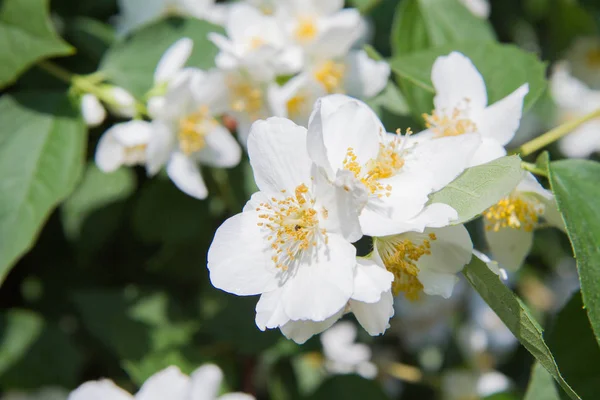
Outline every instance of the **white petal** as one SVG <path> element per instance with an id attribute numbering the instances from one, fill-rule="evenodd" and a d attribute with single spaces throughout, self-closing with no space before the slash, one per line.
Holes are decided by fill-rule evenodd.
<path id="1" fill-rule="evenodd" d="M 208 253 L 208 267 L 212 284 L 217 288 L 238 295 L 254 295 L 275 290 L 279 286 L 276 277 L 278 271 L 270 258 L 269 244 L 265 239 L 258 224 L 259 219 L 257 211 L 248 211 L 234 216 L 225 221 L 217 230 Z"/>
<path id="2" fill-rule="evenodd" d="M 69 395 L 68 400 L 105 400 L 109 399 L 114 400 L 132 400 L 133 396 L 117 386 L 111 380 L 102 380 L 98 381 L 90 381 L 81 385 Z"/>
<path id="3" fill-rule="evenodd" d="M 153 96 L 148 100 L 147 104 L 148 114 L 151 119 L 155 120 L 161 118 L 167 118 L 168 116 L 164 114 L 163 110 L 167 107 L 167 102 L 165 96 Z"/>
<path id="4" fill-rule="evenodd" d="M 470 59 L 458 52 L 453 52 L 446 56 L 438 57 L 433 66 L 431 79 L 436 90 L 434 102 L 436 110 L 441 111 L 451 112 L 462 102 L 468 99 L 471 109 L 483 109 L 487 104 L 487 98 L 486 87 L 483 78 Z"/>
<path id="5" fill-rule="evenodd" d="M 114 172 L 123 164 L 125 156 L 125 148 L 114 136 L 112 131 L 117 128 L 115 125 L 114 127 L 105 132 L 99 141 L 96 149 L 95 158 L 96 164 L 100 170 L 106 173 Z"/>
<path id="6" fill-rule="evenodd" d="M 375 336 L 383 334 L 389 326 L 389 319 L 394 316 L 393 297 L 391 291 L 387 291 L 382 294 L 380 300 L 375 303 L 367 303 L 354 300 L 349 300 L 350 307 L 356 318 L 361 325 L 370 335 Z"/>
<path id="7" fill-rule="evenodd" d="M 234 392 L 236 393 L 231 393 L 225 394 L 219 397 L 218 396 L 218 400 L 255 400 L 255 397 L 251 395 L 244 393 L 238 392 Z"/>
<path id="8" fill-rule="evenodd" d="M 486 19 L 490 16 L 490 7 L 489 0 L 459 0 L 476 16 Z"/>
<path id="9" fill-rule="evenodd" d="M 271 292 L 265 293 L 262 294 L 256 306 L 256 316 L 255 321 L 257 326 L 263 331 L 266 329 L 273 329 L 281 326 L 289 322 L 289 318 L 285 313 L 281 298 L 283 291 L 282 289 L 278 289 Z"/>
<path id="10" fill-rule="evenodd" d="M 258 188 L 266 193 L 279 193 L 283 190 L 293 193 L 296 187 L 301 184 L 309 185 L 311 173 L 311 162 L 306 149 L 306 128 L 301 127 L 286 119 L 274 117 L 265 121 L 259 120 L 253 124 L 248 140 L 248 154 Z"/>
<path id="11" fill-rule="evenodd" d="M 167 163 L 176 145 L 176 139 L 175 134 L 172 130 L 169 125 L 162 121 L 153 121 L 153 132 L 150 138 L 147 149 L 147 155 L 146 166 L 148 175 L 153 176 Z"/>
<path id="12" fill-rule="evenodd" d="M 303 344 L 304 343 L 313 336 L 326 330 L 339 320 L 343 314 L 344 308 L 341 309 L 330 317 L 320 322 L 310 321 L 291 321 L 284 325 L 280 328 L 282 332 L 287 338 L 292 340 L 299 344 Z"/>
<path id="13" fill-rule="evenodd" d="M 529 85 L 526 83 L 509 95 L 501 100 L 486 108 L 477 119 L 475 123 L 479 132 L 486 138 L 496 140 L 500 145 L 504 146 L 512 140 L 516 132 L 519 127 L 523 109 L 523 102 L 525 97 L 529 91 Z"/>
<path id="14" fill-rule="evenodd" d="M 190 385 L 185 400 L 212 400 L 216 398 L 219 392 L 222 380 L 223 380 L 223 373 L 217 365 L 211 364 L 205 364 L 194 371 L 190 377 Z"/>
<path id="15" fill-rule="evenodd" d="M 506 391 L 510 388 L 510 382 L 508 378 L 504 375 L 498 372 L 493 371 L 484 373 L 479 379 L 477 383 L 477 394 L 483 398 L 490 396 L 494 394 Z"/>
<path id="16" fill-rule="evenodd" d="M 533 241 L 533 232 L 527 232 L 521 229 L 505 228 L 500 228 L 498 232 L 486 229 L 485 234 L 487 242 L 492 254 L 492 258 L 499 263 L 501 267 L 511 271 L 515 271 L 521 266 L 531 249 Z"/>
<path id="17" fill-rule="evenodd" d="M 206 143 L 206 147 L 197 155 L 197 159 L 203 164 L 215 167 L 228 168 L 236 166 L 240 162 L 242 153 L 240 146 L 231 133 L 226 128 L 219 124 L 205 137 Z"/>
<path id="18" fill-rule="evenodd" d="M 574 158 L 587 158 L 595 152 L 600 152 L 600 120 L 594 120 L 582 125 L 568 135 L 561 139 L 559 143 L 560 149 L 566 156 Z"/>
<path id="19" fill-rule="evenodd" d="M 418 215 L 414 218 L 407 221 L 405 225 L 413 227 L 405 231 L 411 231 L 422 232 L 424 228 L 441 228 L 449 225 L 459 217 L 456 210 L 446 204 L 440 203 L 435 203 L 430 205 L 429 205 Z"/>
<path id="20" fill-rule="evenodd" d="M 172 153 L 167 165 L 167 171 L 168 175 L 175 185 L 182 191 L 190 196 L 200 199 L 205 199 L 208 195 L 208 191 L 203 179 L 198 165 L 194 160 L 182 153 L 177 151 Z"/>
<path id="21" fill-rule="evenodd" d="M 310 1 L 302 0 L 308 3 L 310 2 L 315 12 L 321 15 L 329 15 L 341 10 L 344 6 L 344 0 L 326 0 Z"/>
<path id="22" fill-rule="evenodd" d="M 156 68 L 154 75 L 154 81 L 156 85 L 167 82 L 173 78 L 185 65 L 191 55 L 193 48 L 193 40 L 189 38 L 182 38 L 169 47 L 160 60 Z"/>
<path id="23" fill-rule="evenodd" d="M 139 146 L 140 145 L 147 145 L 153 133 L 153 127 L 151 123 L 144 121 L 134 120 L 114 125 L 110 130 L 116 139 L 122 144 L 127 147 Z"/>
<path id="24" fill-rule="evenodd" d="M 351 96 L 363 99 L 367 99 L 373 97 L 378 94 L 384 89 L 388 82 L 391 70 L 387 62 L 383 61 L 377 61 L 370 58 L 364 50 L 350 52 L 346 57 L 346 65 L 348 69 L 345 78 L 345 85 L 346 93 Z"/>
<path id="25" fill-rule="evenodd" d="M 322 28 L 316 39 L 311 45 L 308 51 L 314 57 L 318 59 L 328 59 L 337 58 L 347 54 L 350 49 L 360 36 L 361 32 L 361 15 L 357 9 L 345 9 L 322 21 Z"/>
<path id="26" fill-rule="evenodd" d="M 425 233 L 434 233 L 437 239 L 431 241 L 431 255 L 422 256 L 417 263 L 417 267 L 419 268 L 418 279 L 423 284 L 425 293 L 431 295 L 439 295 L 445 298 L 449 298 L 458 279 L 455 274 L 462 270 L 467 263 L 471 260 L 473 247 L 469 234 L 463 225 L 459 225 L 438 229 L 426 230 Z"/>
<path id="27" fill-rule="evenodd" d="M 356 251 L 355 247 L 346 241 L 339 234 L 328 234 L 328 245 L 317 244 L 317 253 L 308 260 L 301 260 L 295 271 L 292 272 L 293 276 L 285 283 L 282 296 L 285 312 L 292 320 L 302 320 L 323 321 L 345 307 L 352 294 Z M 306 293 L 312 293 L 308 297 Z"/>
<path id="28" fill-rule="evenodd" d="M 176 366 L 171 366 L 155 374 L 146 380 L 135 397 L 136 400 L 163 400 L 168 398 L 175 399 L 183 399 L 187 392 L 189 382 L 189 378 L 185 375 Z"/>
<path id="29" fill-rule="evenodd" d="M 532 173 L 527 172 L 524 176 L 523 180 L 518 184 L 515 190 L 518 192 L 523 192 L 530 193 L 538 195 L 547 200 L 552 200 L 553 196 L 552 192 L 546 189 L 540 184 Z"/>
<path id="30" fill-rule="evenodd" d="M 105 120 L 106 116 L 106 111 L 100 102 L 97 97 L 91 94 L 84 94 L 81 99 L 81 110 L 82 116 L 87 126 L 91 127 L 95 127 L 100 125 Z"/>
<path id="31" fill-rule="evenodd" d="M 107 95 L 110 97 L 115 104 L 108 104 L 111 111 L 116 115 L 120 117 L 127 118 L 133 118 L 136 114 L 136 101 L 132 94 L 126 90 L 120 87 L 111 87 L 108 91 Z"/>
<path id="32" fill-rule="evenodd" d="M 354 290 L 351 299 L 367 303 L 374 303 L 379 302 L 383 293 L 391 290 L 391 285 L 394 279 L 393 274 L 386 270 L 382 264 L 377 263 L 377 259 L 358 258 L 356 267 L 354 273 Z"/>
<path id="33" fill-rule="evenodd" d="M 469 167 L 481 165 L 505 156 L 507 154 L 505 148 L 500 144 L 496 140 L 484 137 L 480 145 L 473 156 L 469 161 Z"/>
<path id="34" fill-rule="evenodd" d="M 578 109 L 582 108 L 584 101 L 592 94 L 592 90 L 589 88 L 582 82 L 571 75 L 568 65 L 564 62 L 560 62 L 555 65 L 550 81 L 550 89 L 553 99 L 559 107 L 570 109 Z"/>

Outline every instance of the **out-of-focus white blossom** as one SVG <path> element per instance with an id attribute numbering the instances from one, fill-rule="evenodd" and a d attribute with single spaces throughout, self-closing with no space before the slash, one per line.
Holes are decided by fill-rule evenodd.
<path id="1" fill-rule="evenodd" d="M 120 87 L 114 86 L 109 86 L 104 91 L 104 97 L 107 99 L 106 104 L 110 111 L 119 117 L 128 118 L 133 118 L 136 114 L 136 101 L 132 94 Z"/>
<path id="2" fill-rule="evenodd" d="M 507 196 L 483 213 L 485 229 L 485 236 L 493 257 L 502 267 L 513 271 L 520 267 L 530 250 L 533 242 L 533 232 L 544 220 L 551 226 L 563 229 L 564 224 L 560 215 L 553 195 L 550 191 L 543 188 L 531 173 L 527 173 L 517 187 Z"/>
<path id="3" fill-rule="evenodd" d="M 566 53 L 566 61 L 574 77 L 584 83 L 585 85 L 594 90 L 600 90 L 600 38 L 596 36 L 584 36 L 576 39 Z"/>
<path id="4" fill-rule="evenodd" d="M 457 52 L 453 52 L 446 56 L 438 57 L 433 66 L 431 78 L 436 91 L 434 102 L 435 108 L 431 115 L 426 115 L 425 119 L 429 129 L 417 136 L 436 138 L 459 136 L 469 133 L 473 133 L 481 136 L 481 144 L 474 154 L 470 162 L 471 166 L 483 164 L 506 155 L 505 145 L 510 142 L 519 126 L 521 117 L 524 97 L 529 91 L 527 83 L 523 85 L 502 100 L 488 106 L 486 87 L 483 78 L 470 60 L 462 54 Z M 459 151 L 454 155 L 460 158 L 465 157 L 464 153 Z"/>
<path id="5" fill-rule="evenodd" d="M 511 387 L 511 382 L 506 376 L 496 371 L 480 372 L 465 370 L 452 370 L 445 373 L 442 378 L 441 392 L 443 400 L 483 399 L 494 394 L 506 391 Z"/>
<path id="6" fill-rule="evenodd" d="M 366 344 L 356 343 L 357 329 L 355 325 L 348 321 L 343 321 L 338 323 L 320 335 L 320 337 L 325 357 L 325 367 L 330 374 L 347 374 L 356 373 L 368 379 L 372 379 L 376 377 L 378 370 L 376 366 L 370 361 L 372 356 L 371 349 Z"/>
<path id="7" fill-rule="evenodd" d="M 223 378 L 223 373 L 217 365 L 207 364 L 199 368 L 188 377 L 177 368 L 173 366 L 157 373 L 149 378 L 135 395 L 130 394 L 116 385 L 110 380 L 89 381 L 81 385 L 69 395 L 68 400 L 163 400 L 167 399 L 172 400 L 254 400 L 253 396 L 243 393 L 231 393 L 219 396 L 219 392 Z"/>
<path id="8" fill-rule="evenodd" d="M 583 116 L 600 108 L 600 90 L 592 90 L 583 82 L 572 76 L 569 65 L 565 62 L 560 62 L 554 68 L 550 83 L 551 93 L 559 109 L 559 122 L 563 123 Z M 596 152 L 600 152 L 600 117 L 581 125 L 559 142 L 560 150 L 569 157 L 585 158 Z"/>
<path id="9" fill-rule="evenodd" d="M 146 162 L 146 152 L 150 139 L 153 134 L 153 128 L 151 123 L 143 121 L 134 120 L 128 122 L 120 123 L 114 125 L 102 135 L 96 149 L 95 157 L 95 161 L 99 169 L 108 173 L 113 172 L 123 165 L 128 166 L 141 165 Z"/>
<path id="10" fill-rule="evenodd" d="M 207 20 L 216 24 L 223 24 L 226 18 L 227 13 L 227 9 L 225 5 L 216 4 L 216 0 L 118 0 L 120 14 L 115 18 L 118 32 L 122 34 L 125 34 L 142 26 L 165 17 L 173 15 L 182 16 L 189 16 Z"/>
<path id="11" fill-rule="evenodd" d="M 106 118 L 107 113 L 105 109 L 99 99 L 95 95 L 87 93 L 83 95 L 81 99 L 81 111 L 83 119 L 88 127 L 95 127 L 101 125 Z"/>
<path id="12" fill-rule="evenodd" d="M 490 14 L 490 5 L 488 0 L 460 0 L 461 3 L 470 10 L 472 14 L 481 18 L 487 19 Z"/>

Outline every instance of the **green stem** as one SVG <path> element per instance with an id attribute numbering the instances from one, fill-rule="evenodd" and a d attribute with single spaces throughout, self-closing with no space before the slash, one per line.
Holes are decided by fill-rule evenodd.
<path id="1" fill-rule="evenodd" d="M 541 168 L 534 164 L 525 162 L 522 162 L 521 165 L 524 170 L 534 173 L 534 174 L 542 176 L 547 177 L 548 175 L 547 171 Z"/>
<path id="2" fill-rule="evenodd" d="M 51 62 L 47 61 L 42 61 L 36 65 L 51 75 L 67 83 L 71 83 L 74 77 L 74 74 L 67 70 Z"/>
<path id="3" fill-rule="evenodd" d="M 555 128 L 536 138 L 524 144 L 514 151 L 513 153 L 517 153 L 523 156 L 529 155 L 556 141 L 565 136 L 581 125 L 593 119 L 600 117 L 600 109 L 597 110 L 577 119 L 568 122 Z"/>

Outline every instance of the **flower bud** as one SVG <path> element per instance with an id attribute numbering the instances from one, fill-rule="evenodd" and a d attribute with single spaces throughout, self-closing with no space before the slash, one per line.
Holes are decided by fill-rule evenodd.
<path id="1" fill-rule="evenodd" d="M 120 117 L 129 118 L 133 118 L 136 113 L 135 98 L 126 90 L 120 87 L 112 86 L 107 90 L 107 96 L 113 101 L 109 105 L 110 110 L 116 115 Z"/>
<path id="2" fill-rule="evenodd" d="M 106 116 L 106 110 L 102 105 L 97 97 L 91 94 L 86 94 L 82 96 L 81 103 L 81 110 L 82 116 L 86 124 L 90 127 L 95 127 L 100 125 L 105 120 Z"/>

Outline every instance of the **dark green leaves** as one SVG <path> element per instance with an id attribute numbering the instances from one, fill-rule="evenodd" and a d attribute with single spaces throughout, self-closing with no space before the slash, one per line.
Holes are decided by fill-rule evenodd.
<path id="1" fill-rule="evenodd" d="M 195 19 L 189 19 L 171 18 L 143 28 L 111 47 L 102 61 L 100 68 L 110 81 L 128 90 L 135 96 L 141 98 L 152 86 L 155 67 L 166 49 L 178 40 L 184 37 L 190 37 L 194 42 L 194 49 L 188 64 L 203 69 L 213 68 L 217 49 L 207 38 L 208 32 L 221 32 L 222 29 L 207 22 Z"/>
<path id="2" fill-rule="evenodd" d="M 83 123 L 65 95 L 33 92 L 14 96 L 5 95 L 0 102 L 0 283 L 4 279 L 10 268 L 20 256 L 30 248 L 44 222 L 53 208 L 71 192 L 81 172 L 86 142 L 86 132 Z"/>
<path id="3" fill-rule="evenodd" d="M 524 400 L 559 400 L 560 398 L 556 388 L 552 377 L 540 364 L 536 362 L 533 367 L 527 391 Z"/>
<path id="4" fill-rule="evenodd" d="M 475 257 L 469 266 L 465 268 L 463 272 L 470 284 L 475 289 L 521 343 L 554 378 L 568 395 L 572 399 L 579 399 L 579 397 L 562 377 L 557 365 L 543 337 L 543 332 L 537 321 L 533 318 L 518 297 L 500 281 L 499 277 L 492 272 L 485 264 Z"/>
<path id="5" fill-rule="evenodd" d="M 0 88 L 12 83 L 18 76 L 33 64 L 45 58 L 69 54 L 73 52 L 72 48 L 55 33 L 48 14 L 48 0 L 4 0 L 0 4 Z"/>
<path id="6" fill-rule="evenodd" d="M 600 344 L 600 212 L 600 188 L 598 184 L 600 180 L 600 164 L 592 161 L 574 160 L 566 160 L 551 163 L 549 167 L 550 179 L 560 210 L 564 218 L 577 261 L 583 300 L 597 340 Z"/>
<path id="7" fill-rule="evenodd" d="M 482 41 L 494 41 L 494 35 L 491 25 L 487 20 L 474 15 L 462 4 L 457 0 L 405 0 L 400 3 L 396 14 L 391 38 L 394 55 L 402 55 L 448 44 L 476 39 Z"/>

